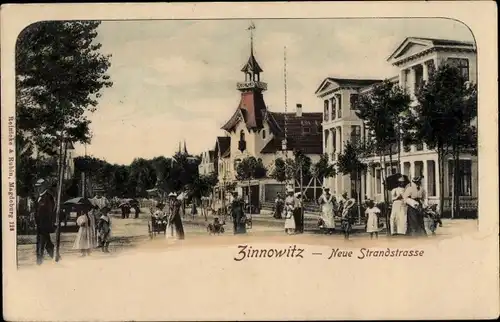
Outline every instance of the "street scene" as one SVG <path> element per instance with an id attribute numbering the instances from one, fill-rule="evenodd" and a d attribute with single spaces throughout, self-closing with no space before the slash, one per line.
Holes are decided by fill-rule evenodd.
<path id="1" fill-rule="evenodd" d="M 467 27 L 449 19 L 427 19 L 426 23 L 409 19 L 383 19 L 349 20 L 318 20 L 146 21 L 49 21 L 32 24 L 19 35 L 16 56 L 16 127 L 17 263 L 19 268 L 80 257 L 110 258 L 131 250 L 147 251 L 217 244 L 272 242 L 332 245 L 423 240 L 427 243 L 477 231 L 478 209 L 477 97 L 476 44 Z"/>

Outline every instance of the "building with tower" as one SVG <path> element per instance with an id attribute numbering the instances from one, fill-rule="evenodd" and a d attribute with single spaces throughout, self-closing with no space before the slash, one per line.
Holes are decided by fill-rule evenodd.
<path id="1" fill-rule="evenodd" d="M 322 113 L 315 113 L 303 112 L 301 104 L 296 104 L 296 112 L 288 113 L 270 111 L 265 102 L 263 93 L 267 90 L 267 84 L 263 82 L 261 76 L 263 69 L 257 61 L 254 51 L 252 24 L 250 42 L 250 55 L 246 63 L 241 70 L 244 75 L 244 81 L 236 83 L 236 88 L 241 94 L 239 103 L 233 114 L 222 127 L 225 135 L 217 138 L 215 146 L 216 171 L 218 175 L 220 188 L 227 183 L 236 181 L 236 170 L 238 163 L 245 158 L 251 156 L 262 160 L 269 173 L 273 170 L 274 162 L 277 157 L 283 157 L 282 144 L 286 131 L 288 144 L 288 157 L 292 157 L 292 151 L 299 149 L 311 158 L 313 162 L 318 161 L 322 153 L 322 131 L 321 127 Z M 277 193 L 283 191 L 284 184 L 269 178 L 255 180 L 250 183 L 251 188 L 252 204 L 256 207 L 260 207 L 260 201 L 273 201 Z M 238 184 L 247 193 L 248 182 Z"/>

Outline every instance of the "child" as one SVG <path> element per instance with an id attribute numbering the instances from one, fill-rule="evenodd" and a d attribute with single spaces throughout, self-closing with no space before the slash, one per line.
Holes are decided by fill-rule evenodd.
<path id="1" fill-rule="evenodd" d="M 293 214 L 294 209 L 293 208 L 291 205 L 287 205 L 286 208 L 287 208 L 285 214 L 286 212 L 285 221 L 285 233 L 289 234 L 293 234 L 295 231 L 296 226 L 295 224 L 295 220 Z"/>
<path id="2" fill-rule="evenodd" d="M 370 237 L 372 240 L 375 233 L 375 237 L 378 238 L 378 234 L 379 228 L 378 222 L 379 216 L 381 212 L 379 208 L 375 206 L 373 201 L 368 199 L 367 204 L 367 208 L 365 212 L 365 214 L 367 218 L 366 227 L 366 231 L 370 233 Z"/>
<path id="3" fill-rule="evenodd" d="M 426 228 L 430 231 L 432 235 L 433 235 L 437 234 L 435 232 L 438 226 L 442 227 L 442 224 L 441 219 L 437 210 L 437 204 L 433 204 L 425 210 L 425 216 L 424 221 L 426 224 Z"/>
<path id="4" fill-rule="evenodd" d="M 106 206 L 101 209 L 101 215 L 99 219 L 98 226 L 97 224 L 98 229 L 99 247 L 102 247 L 102 251 L 108 253 L 109 253 L 109 242 L 111 231 L 111 221 L 109 215 L 110 208 Z"/>

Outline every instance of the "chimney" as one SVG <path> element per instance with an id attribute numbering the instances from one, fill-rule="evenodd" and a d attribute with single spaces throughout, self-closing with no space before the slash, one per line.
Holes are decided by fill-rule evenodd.
<path id="1" fill-rule="evenodd" d="M 297 117 L 301 117 L 302 115 L 302 104 L 296 104 L 296 115 Z"/>

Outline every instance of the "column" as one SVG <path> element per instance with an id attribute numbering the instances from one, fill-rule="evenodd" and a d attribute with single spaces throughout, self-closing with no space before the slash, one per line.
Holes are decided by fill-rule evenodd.
<path id="1" fill-rule="evenodd" d="M 403 69 L 401 71 L 400 69 L 399 76 L 399 86 L 403 88 L 405 88 L 406 78 L 406 71 L 407 70 Z"/>
<path id="2" fill-rule="evenodd" d="M 425 62 L 422 64 L 423 70 L 423 79 L 426 83 L 428 79 L 428 64 L 429 63 Z"/>
<path id="3" fill-rule="evenodd" d="M 341 153 L 342 152 L 341 137 L 341 129 L 340 127 L 336 127 L 336 139 L 337 153 Z"/>
<path id="4" fill-rule="evenodd" d="M 427 194 L 429 194 L 428 187 L 428 180 L 429 176 L 428 173 L 428 169 L 427 160 L 424 159 L 422 162 L 423 163 L 422 168 L 423 177 L 422 184 L 422 188 L 423 186 L 426 192 L 427 190 Z"/>
<path id="5" fill-rule="evenodd" d="M 414 178 L 415 176 L 415 168 L 414 161 L 410 161 L 410 172 L 409 176 L 410 180 Z"/>
<path id="6" fill-rule="evenodd" d="M 373 198 L 372 187 L 372 181 L 373 171 L 373 167 L 369 166 L 367 170 L 366 181 L 367 181 L 366 186 L 366 194 L 369 198 Z"/>
<path id="7" fill-rule="evenodd" d="M 414 98 L 415 92 L 415 83 L 416 79 L 415 75 L 415 71 L 414 67 L 410 67 L 409 71 L 410 69 L 409 81 L 407 81 L 409 89 L 409 92 L 412 97 L 413 98 Z"/>
<path id="8" fill-rule="evenodd" d="M 336 138 L 336 130 L 337 129 L 334 128 L 330 129 L 330 135 L 331 139 L 330 144 L 330 151 L 332 160 L 335 160 L 335 156 Z"/>

